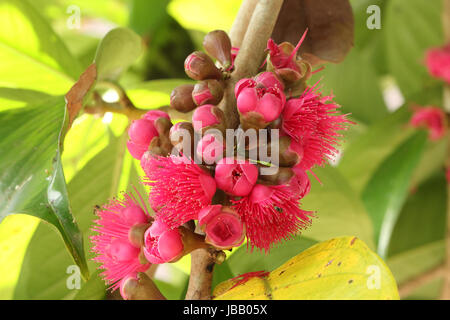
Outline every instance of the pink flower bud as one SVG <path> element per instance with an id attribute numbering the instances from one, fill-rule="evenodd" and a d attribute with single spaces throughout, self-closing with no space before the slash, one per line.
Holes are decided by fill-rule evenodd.
<path id="1" fill-rule="evenodd" d="M 276 75 L 272 72 L 262 72 L 255 77 L 255 80 L 258 84 L 263 86 L 267 88 L 278 88 L 282 91 L 284 91 L 284 85 Z"/>
<path id="2" fill-rule="evenodd" d="M 222 209 L 222 205 L 209 205 L 200 210 L 200 211 L 198 215 L 198 221 L 200 226 L 201 226 L 207 223 L 216 215 L 221 212 Z"/>
<path id="3" fill-rule="evenodd" d="M 224 158 L 217 163 L 215 170 L 215 179 L 218 187 L 227 193 L 234 196 L 245 196 L 250 193 L 258 178 L 258 170 L 256 166 L 247 161 L 237 160 L 233 158 Z"/>
<path id="4" fill-rule="evenodd" d="M 414 127 L 426 127 L 429 131 L 429 139 L 433 141 L 439 140 L 441 138 L 445 135 L 446 125 L 445 112 L 441 109 L 436 107 L 432 107 L 417 107 L 409 123 Z"/>
<path id="5" fill-rule="evenodd" d="M 181 236 L 178 229 L 171 230 L 165 223 L 159 220 L 155 220 L 150 228 L 144 233 L 144 249 L 143 251 L 146 258 L 151 264 L 160 264 L 174 261 L 181 256 L 184 247 Z"/>
<path id="6" fill-rule="evenodd" d="M 208 104 L 197 108 L 194 112 L 192 117 L 192 121 L 193 125 L 195 131 L 200 132 L 204 129 L 209 127 L 213 127 L 221 125 L 223 120 L 223 112 L 217 107 L 213 105 Z"/>
<path id="7" fill-rule="evenodd" d="M 132 142 L 139 145 L 146 145 L 148 146 L 153 138 L 158 135 L 158 134 L 154 126 L 153 122 L 145 119 L 140 119 L 132 122 L 132 123 L 128 131 L 128 134 Z"/>
<path id="8" fill-rule="evenodd" d="M 196 84 L 192 93 L 192 97 L 197 106 L 205 105 L 206 104 L 211 104 L 216 105 L 222 100 L 223 96 L 223 88 L 222 84 L 218 81 L 214 79 L 202 81 Z"/>
<path id="9" fill-rule="evenodd" d="M 141 159 L 145 152 L 148 150 L 148 146 L 142 145 L 140 145 L 133 143 L 130 139 L 127 143 L 127 148 L 133 158 L 138 159 L 138 160 Z"/>
<path id="10" fill-rule="evenodd" d="M 439 78 L 450 84 L 450 45 L 447 45 L 441 48 L 433 48 L 428 50 L 426 54 L 426 64 L 428 68 L 429 73 L 434 77 Z"/>
<path id="11" fill-rule="evenodd" d="M 237 105 L 240 114 L 246 116 L 247 113 L 252 112 L 259 114 L 266 123 L 276 120 L 280 115 L 286 102 L 286 98 L 282 90 L 277 87 L 268 87 L 270 88 L 256 86 L 258 82 L 247 79 L 243 79 L 237 83 L 235 90 Z"/>
<path id="12" fill-rule="evenodd" d="M 165 112 L 160 110 L 149 110 L 143 117 L 143 119 L 149 120 L 153 122 L 160 118 L 165 118 L 169 120 L 170 120 L 170 116 Z"/>
<path id="13" fill-rule="evenodd" d="M 235 212 L 235 211 L 228 207 L 224 207 L 224 209 L 210 218 L 206 224 L 205 230 L 206 236 L 205 241 L 222 250 L 228 249 L 239 246 L 243 243 L 245 236 L 245 230 L 244 225 L 239 217 Z"/>
<path id="14" fill-rule="evenodd" d="M 197 156 L 205 162 L 205 163 L 210 165 L 215 163 L 222 158 L 225 149 L 225 145 L 222 137 L 217 135 L 211 134 L 207 134 L 200 140 L 197 146 Z"/>
<path id="15" fill-rule="evenodd" d="M 148 217 L 141 207 L 137 205 L 133 205 L 124 209 L 122 212 L 123 219 L 128 223 L 126 224 L 132 225 L 144 223 L 148 223 Z"/>
<path id="16" fill-rule="evenodd" d="M 125 261 L 129 261 L 136 258 L 135 257 L 140 254 L 139 253 L 140 249 L 132 245 L 129 241 L 121 239 L 114 239 L 110 245 L 109 252 L 110 255 L 114 260 L 122 262 Z"/>
<path id="17" fill-rule="evenodd" d="M 203 52 L 199 51 L 195 51 L 186 58 L 184 65 L 186 74 L 192 79 L 196 80 L 215 79 L 220 79 L 222 75 L 219 69 L 215 65 L 212 59 L 208 55 Z"/>
<path id="18" fill-rule="evenodd" d="M 311 188 L 311 184 L 307 174 L 306 173 L 300 166 L 295 166 L 293 169 L 296 175 L 295 177 L 297 182 L 298 189 L 298 193 L 302 199 L 304 197 L 310 192 Z"/>

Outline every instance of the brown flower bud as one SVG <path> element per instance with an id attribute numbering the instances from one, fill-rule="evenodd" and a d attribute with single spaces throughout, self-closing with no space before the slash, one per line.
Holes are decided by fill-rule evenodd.
<path id="1" fill-rule="evenodd" d="M 172 91 L 170 98 L 170 106 L 174 109 L 180 112 L 186 113 L 191 111 L 196 108 L 196 105 L 192 98 L 192 93 L 194 89 L 194 85 L 190 84 L 185 84 L 177 87 Z"/>
<path id="2" fill-rule="evenodd" d="M 194 150 L 194 129 L 191 122 L 178 122 L 170 129 L 169 136 L 170 140 L 172 144 L 178 151 L 182 153 L 186 156 L 192 159 Z"/>
<path id="3" fill-rule="evenodd" d="M 225 31 L 221 30 L 216 30 L 211 32 L 210 32 L 204 37 L 203 46 L 205 48 L 206 52 L 219 61 L 223 68 L 226 70 L 231 67 L 232 59 L 231 52 L 232 48 L 231 41 L 229 37 Z"/>
<path id="4" fill-rule="evenodd" d="M 216 67 L 213 61 L 206 53 L 199 51 L 195 51 L 187 57 L 184 64 L 186 73 L 190 78 L 195 80 L 216 79 L 221 79 L 222 75 L 221 71 Z"/>
<path id="5" fill-rule="evenodd" d="M 192 93 L 192 97 L 197 106 L 200 106 L 206 104 L 210 104 L 217 105 L 222 100 L 224 92 L 223 91 L 223 87 L 222 83 L 214 79 L 206 80 L 200 82 L 195 85 Z"/>
<path id="6" fill-rule="evenodd" d="M 293 177 L 295 177 L 295 173 L 293 169 L 292 168 L 284 167 L 279 167 L 277 172 L 274 174 L 259 174 L 259 176 L 258 183 L 268 185 L 279 185 L 288 184 Z M 261 169 L 261 167 L 258 168 Z"/>

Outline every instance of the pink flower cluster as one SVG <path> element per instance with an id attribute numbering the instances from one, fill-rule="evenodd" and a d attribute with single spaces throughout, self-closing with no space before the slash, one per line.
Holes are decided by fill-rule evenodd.
<path id="1" fill-rule="evenodd" d="M 270 152 L 279 152 L 280 163 L 267 164 L 237 152 L 234 145 L 232 157 L 225 150 L 224 135 L 228 119 L 218 104 L 223 95 L 222 80 L 232 72 L 238 49 L 232 47 L 223 32 L 214 32 L 208 36 L 207 48 L 221 58 L 222 70 L 207 54 L 197 51 L 186 59 L 185 67 L 187 75 L 199 82 L 194 86 L 184 85 L 177 88 L 171 97 L 171 106 L 181 112 L 193 111 L 192 122 L 184 122 L 173 125 L 168 114 L 160 111 L 151 111 L 132 123 L 129 129 L 128 150 L 133 157 L 139 160 L 145 174 L 143 182 L 150 190 L 148 202 L 154 213 L 151 218 L 131 196 L 126 195 L 124 200 L 112 202 L 96 212 L 100 217 L 94 230 L 99 233 L 92 238 L 96 259 L 105 270 L 104 276 L 116 289 L 123 281 L 147 269 L 149 265 L 176 261 L 192 249 L 187 236 L 186 225 L 195 221 L 205 234 L 202 242 L 221 250 L 240 246 L 247 237 L 249 247 L 268 252 L 274 245 L 291 238 L 311 223 L 312 212 L 300 209 L 300 200 L 309 193 L 311 186 L 307 173 L 317 166 L 323 165 L 336 154 L 340 132 L 350 123 L 345 116 L 337 113 L 338 106 L 330 96 L 322 96 L 317 85 L 310 87 L 306 85 L 310 72 L 310 65 L 296 55 L 304 36 L 296 47 L 287 43 L 277 45 L 270 39 L 268 45 L 267 70 L 251 78 L 240 79 L 234 87 L 241 129 L 280 130 L 279 141 L 269 141 Z M 180 147 L 180 138 L 175 135 L 181 129 L 200 137 L 198 144 L 192 143 L 191 153 Z M 133 241 L 136 227 L 148 223 L 140 243 Z M 276 173 L 266 176 L 261 172 L 268 166 L 274 166 Z M 259 139 L 253 147 L 260 148 Z M 172 148 L 179 149 L 175 155 Z M 280 148 L 271 148 L 278 143 Z"/>

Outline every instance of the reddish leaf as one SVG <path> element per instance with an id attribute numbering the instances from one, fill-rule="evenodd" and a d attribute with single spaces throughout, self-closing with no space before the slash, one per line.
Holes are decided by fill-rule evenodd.
<path id="1" fill-rule="evenodd" d="M 339 63 L 343 60 L 353 46 L 354 32 L 354 20 L 351 6 L 348 0 L 285 0 L 274 30 L 272 36 L 276 43 L 280 43 L 286 41 L 296 44 L 299 40 L 307 27 L 308 33 L 306 39 L 300 49 L 301 56 L 313 64 L 317 64 L 327 62 Z"/>
<path id="2" fill-rule="evenodd" d="M 83 102 L 85 97 L 90 90 L 93 86 L 97 77 L 97 69 L 95 63 L 89 66 L 81 75 L 79 79 L 65 96 L 66 100 L 66 106 L 68 110 L 69 118 L 69 129 L 71 126 L 73 121 L 83 106 Z"/>

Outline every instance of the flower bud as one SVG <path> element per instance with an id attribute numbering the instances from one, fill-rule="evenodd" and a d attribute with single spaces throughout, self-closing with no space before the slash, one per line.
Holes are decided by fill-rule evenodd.
<path id="1" fill-rule="evenodd" d="M 208 165 L 216 164 L 215 163 L 222 158 L 225 150 L 225 146 L 222 135 L 217 134 L 208 134 L 203 136 L 197 145 L 197 150 L 196 148 L 197 156 Z"/>
<path id="2" fill-rule="evenodd" d="M 183 244 L 180 232 L 176 229 L 172 230 L 168 228 L 167 224 L 166 224 L 160 220 L 155 220 L 150 228 L 144 233 L 144 254 L 146 259 L 153 264 L 159 264 L 169 262 L 173 262 L 182 256 L 183 250 Z"/>
<path id="3" fill-rule="evenodd" d="M 303 158 L 303 148 L 300 143 L 297 142 L 287 136 L 280 136 L 278 140 L 274 141 L 271 141 L 268 148 L 268 153 L 270 157 L 273 152 L 278 152 L 279 156 L 279 167 L 292 167 L 300 163 Z"/>
<path id="4" fill-rule="evenodd" d="M 266 87 L 251 79 L 241 79 L 236 85 L 235 92 L 238 110 L 241 116 L 241 123 L 244 129 L 251 127 L 256 129 L 268 127 L 269 123 L 277 119 L 280 115 L 284 107 L 286 101 L 286 97 L 282 91 L 274 81 L 272 81 L 277 79 L 269 79 L 277 86 L 271 87 Z M 267 82 L 268 76 L 262 76 Z"/>
<path id="5" fill-rule="evenodd" d="M 202 81 L 195 85 L 192 93 L 192 97 L 197 106 L 199 106 L 207 104 L 211 104 L 216 105 L 222 100 L 224 92 L 223 93 L 223 88 L 222 84 L 218 81 L 214 79 Z"/>
<path id="6" fill-rule="evenodd" d="M 114 260 L 122 262 L 127 261 L 129 261 L 136 258 L 139 254 L 140 249 L 132 245 L 129 241 L 121 239 L 116 239 L 111 242 L 109 249 L 109 254 Z"/>
<path id="7" fill-rule="evenodd" d="M 278 77 L 272 72 L 263 72 L 259 74 L 254 78 L 258 85 L 262 86 L 266 88 L 274 88 L 274 87 L 278 88 L 282 91 L 284 91 L 284 85 Z"/>
<path id="8" fill-rule="evenodd" d="M 137 120 L 134 120 L 131 125 L 128 131 L 129 136 L 131 141 L 135 144 L 140 145 L 146 145 L 148 146 L 153 138 L 158 135 L 158 134 L 154 126 L 153 122 L 145 119 L 141 119 Z"/>
<path id="9" fill-rule="evenodd" d="M 209 219 L 204 228 L 206 236 L 206 242 L 221 250 L 230 249 L 233 247 L 237 247 L 243 243 L 245 236 L 245 227 L 237 213 L 231 207 L 223 207 L 221 211 L 217 213 Z"/>
<path id="10" fill-rule="evenodd" d="M 192 117 L 192 121 L 193 125 L 195 131 L 199 132 L 203 132 L 211 128 L 220 129 L 218 130 L 224 131 L 224 121 L 225 115 L 221 109 L 213 105 L 208 104 L 197 108 L 194 112 Z"/>
<path id="11" fill-rule="evenodd" d="M 160 110 L 151 110 L 147 112 L 142 118 L 153 122 L 160 118 L 165 118 L 169 120 L 170 120 L 170 116 L 165 112 Z"/>
<path id="12" fill-rule="evenodd" d="M 186 74 L 192 79 L 196 80 L 215 79 L 221 79 L 222 75 L 220 70 L 216 67 L 212 59 L 206 54 L 200 51 L 195 51 L 186 58 L 184 65 Z"/>
<path id="13" fill-rule="evenodd" d="M 190 158 L 192 158 L 193 151 L 194 147 L 194 130 L 191 122 L 179 122 L 172 126 L 169 133 L 169 137 L 172 144 L 179 152 Z"/>
<path id="14" fill-rule="evenodd" d="M 127 148 L 133 158 L 137 159 L 141 159 L 144 154 L 148 149 L 148 147 L 144 145 L 140 145 L 136 144 L 129 140 L 127 143 Z"/>
<path id="15" fill-rule="evenodd" d="M 222 189 L 225 192 L 233 196 L 245 196 L 250 193 L 258 178 L 258 168 L 254 165 L 247 161 L 231 158 L 224 158 L 217 163 L 215 170 L 215 178 L 218 188 Z"/>
<path id="16" fill-rule="evenodd" d="M 223 205 L 210 205 L 201 209 L 198 215 L 198 222 L 200 226 L 201 226 L 207 223 L 217 214 L 221 212 L 222 206 Z"/>
<path id="17" fill-rule="evenodd" d="M 220 63 L 225 70 L 231 67 L 232 61 L 231 52 L 232 48 L 231 41 L 229 37 L 225 31 L 220 30 L 216 30 L 210 32 L 204 37 L 203 46 L 208 54 L 210 55 L 220 62 Z"/>
<path id="18" fill-rule="evenodd" d="M 166 300 L 152 280 L 144 273 L 140 272 L 138 273 L 132 273 L 125 277 L 120 283 L 120 293 L 123 299 L 128 300 Z"/>
<path id="19" fill-rule="evenodd" d="M 295 166 L 293 169 L 296 175 L 297 182 L 299 189 L 298 191 L 301 197 L 302 198 L 308 194 L 310 192 L 311 188 L 311 184 L 309 179 L 308 176 L 304 170 L 299 167 L 301 166 Z"/>
<path id="20" fill-rule="evenodd" d="M 189 112 L 195 109 L 196 105 L 192 98 L 192 93 L 194 89 L 194 85 L 190 84 L 185 84 L 177 87 L 171 92 L 170 99 L 170 106 L 174 109 L 180 112 L 185 113 Z"/>

